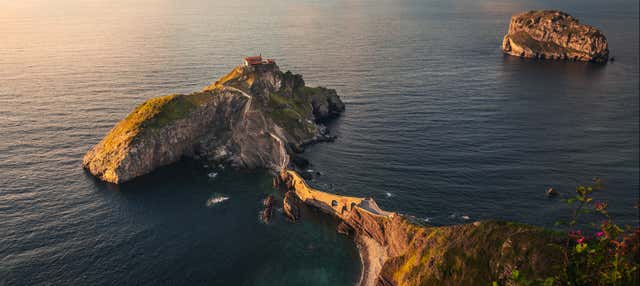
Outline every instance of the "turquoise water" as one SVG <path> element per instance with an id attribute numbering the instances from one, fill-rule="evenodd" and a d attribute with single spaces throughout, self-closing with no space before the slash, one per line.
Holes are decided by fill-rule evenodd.
<path id="1" fill-rule="evenodd" d="M 198 90 L 239 64 L 242 56 L 259 53 L 276 59 L 281 68 L 303 74 L 308 84 L 335 88 L 348 106 L 344 115 L 330 126 L 339 137 L 334 143 L 313 146 L 304 154 L 322 174 L 313 183 L 331 192 L 374 197 L 384 209 L 399 211 L 442 225 L 491 218 L 508 219 L 550 227 L 568 211 L 559 201 L 545 198 L 544 191 L 551 185 L 566 197 L 576 184 L 588 182 L 594 175 L 603 179 L 607 188 L 597 199 L 609 199 L 613 215 L 623 223 L 638 224 L 638 210 L 634 208 L 640 188 L 639 125 L 638 1 L 324 1 L 278 1 L 224 2 L 197 0 L 175 1 L 155 0 L 139 1 L 0 1 L 0 271 L 0 285 L 198 284 L 217 285 L 353 285 L 360 276 L 359 258 L 354 243 L 335 232 L 336 221 L 309 210 L 303 223 L 289 224 L 277 213 L 274 223 L 265 226 L 257 219 L 263 197 L 275 193 L 268 174 L 223 171 L 212 181 L 200 162 L 183 162 L 119 187 L 97 181 L 80 168 L 82 155 L 135 106 L 151 96 Z M 512 13 L 541 8 L 559 8 L 604 31 L 616 61 L 605 66 L 580 63 L 530 61 L 504 56 L 499 47 Z M 226 201 L 207 206 L 207 200 L 228 196 Z"/>

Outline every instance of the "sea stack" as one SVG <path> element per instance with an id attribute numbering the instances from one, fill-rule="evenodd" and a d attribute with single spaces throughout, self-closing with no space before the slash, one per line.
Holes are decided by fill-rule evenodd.
<path id="1" fill-rule="evenodd" d="M 509 55 L 531 58 L 562 60 L 585 61 L 603 63 L 608 62 L 609 52 L 606 37 L 597 29 L 591 26 L 580 23 L 577 19 L 566 13 L 559 11 L 546 10 L 542 11 L 530 11 L 512 16 L 508 33 L 503 37 L 502 50 Z"/>
<path id="2" fill-rule="evenodd" d="M 83 159 L 83 167 L 101 180 L 113 183 L 121 183 L 151 172 L 159 167 L 173 163 L 184 157 L 205 158 L 213 164 L 226 164 L 239 169 L 265 168 L 277 172 L 290 165 L 292 154 L 303 150 L 306 144 L 333 139 L 321 122 L 338 115 L 344 110 L 344 105 L 334 89 L 306 86 L 301 75 L 280 71 L 274 60 L 263 60 L 261 56 L 246 58 L 243 64 L 236 67 L 232 71 L 201 91 L 190 94 L 173 94 L 150 99 L 140 105 L 121 121 L 97 144 L 86 153 Z"/>

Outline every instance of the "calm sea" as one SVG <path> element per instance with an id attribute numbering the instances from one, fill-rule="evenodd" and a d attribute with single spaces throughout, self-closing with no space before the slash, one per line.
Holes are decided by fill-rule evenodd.
<path id="1" fill-rule="evenodd" d="M 182 162 L 121 186 L 103 184 L 85 173 L 80 166 L 82 155 L 118 121 L 145 99 L 169 93 L 197 91 L 239 64 L 242 56 L 260 53 L 276 59 L 281 68 L 303 74 L 308 84 L 336 88 L 347 105 L 346 114 L 330 126 L 339 137 L 335 143 L 315 145 L 304 154 L 322 174 L 312 183 L 324 189 L 343 194 L 374 197 L 383 208 L 410 214 L 437 226 L 483 219 L 507 219 L 549 227 L 568 211 L 558 199 L 547 199 L 543 192 L 551 186 L 567 197 L 579 183 L 588 183 L 594 175 L 603 179 L 606 188 L 597 198 L 609 201 L 614 216 L 622 223 L 638 225 L 639 159 L 639 2 L 591 0 L 547 1 L 516 0 L 335 1 L 75 0 L 0 0 L 0 285 L 116 285 L 120 284 L 259 285 L 351 285 L 359 279 L 359 259 L 354 243 L 335 232 L 336 221 L 311 211 L 303 223 L 289 224 L 278 215 L 272 225 L 259 222 L 262 197 L 274 193 L 269 175 L 263 172 L 241 173 L 225 170 L 212 180 L 206 174 L 212 170 L 197 162 Z M 512 14 L 529 9 L 559 8 L 604 31 L 616 61 L 607 65 L 523 60 L 502 55 L 499 47 Z M 211 199 L 228 197 L 227 201 L 211 204 Z"/>

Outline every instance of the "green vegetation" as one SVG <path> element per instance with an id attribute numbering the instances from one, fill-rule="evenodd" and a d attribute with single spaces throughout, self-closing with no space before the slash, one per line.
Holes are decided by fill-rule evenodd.
<path id="1" fill-rule="evenodd" d="M 126 118 L 135 117 L 135 121 L 142 120 L 141 128 L 159 128 L 180 119 L 184 118 L 199 106 L 205 103 L 213 95 L 209 93 L 196 93 L 188 95 L 172 95 L 149 100 L 140 106 L 130 115 Z"/>
<path id="2" fill-rule="evenodd" d="M 279 126 L 285 129 L 289 135 L 293 136 L 298 142 L 309 140 L 315 135 L 317 127 L 311 120 L 313 119 L 313 109 L 312 102 L 315 97 L 324 93 L 326 89 L 320 87 L 314 88 L 305 86 L 302 76 L 287 71 L 281 74 L 281 80 L 282 84 L 277 92 L 271 93 L 266 95 L 266 102 L 265 106 L 257 105 L 264 108 L 265 113 Z M 227 86 L 236 88 L 250 94 L 252 87 L 263 71 L 259 72 L 239 66 L 226 75 L 222 77 L 214 83 L 204 89 L 204 91 L 212 91 Z"/>
<path id="3" fill-rule="evenodd" d="M 269 100 L 267 106 L 267 110 L 271 117 L 275 122 L 298 140 L 303 140 L 312 138 L 316 131 L 316 126 L 314 122 L 309 121 L 313 118 L 312 113 L 313 108 L 311 102 L 312 95 L 320 92 L 320 88 L 312 88 L 303 86 L 293 90 L 293 96 L 288 97 L 280 93 L 273 93 L 269 95 Z"/>
<path id="4" fill-rule="evenodd" d="M 421 227 L 409 222 L 406 225 L 410 248 L 404 256 L 390 259 L 385 266 L 386 277 L 391 277 L 402 285 L 476 285 L 493 281 L 505 281 L 504 270 L 516 269 L 532 277 L 541 277 L 540 281 L 549 273 L 557 273 L 561 268 L 561 253 L 557 251 L 562 247 L 559 234 L 528 225 L 496 221 L 485 221 L 472 224 L 443 227 Z"/>
<path id="5" fill-rule="evenodd" d="M 163 127 L 171 124 L 176 121 L 187 117 L 199 106 L 213 98 L 213 93 L 204 92 L 187 95 L 175 94 L 149 99 L 134 109 L 126 118 L 122 120 L 107 134 L 103 140 L 85 155 L 85 161 L 89 155 L 91 160 L 82 163 L 95 168 L 92 172 L 101 176 L 102 179 L 112 182 L 118 182 L 122 179 L 118 169 L 121 163 L 128 156 L 131 145 L 134 140 L 143 140 L 155 132 Z"/>
<path id="6" fill-rule="evenodd" d="M 133 127 L 138 127 L 142 129 L 151 129 L 160 128 L 185 117 L 191 112 L 199 106 L 205 103 L 213 95 L 210 93 L 195 93 L 188 95 L 176 94 L 155 98 L 148 100 L 136 108 L 125 120 Z"/>
<path id="7" fill-rule="evenodd" d="M 187 95 L 175 94 L 149 99 L 137 107 L 123 120 L 118 123 L 107 135 L 104 140 L 104 150 L 118 150 L 130 143 L 137 136 L 145 132 L 151 132 L 187 116 L 198 106 L 204 103 L 213 96 L 212 94 L 203 92 Z"/>
<path id="8" fill-rule="evenodd" d="M 568 285 L 639 285 L 638 269 L 640 261 L 639 247 L 640 229 L 628 226 L 624 229 L 615 223 L 608 211 L 608 202 L 596 201 L 592 196 L 593 192 L 602 190 L 602 185 L 600 180 L 596 178 L 592 186 L 578 186 L 574 197 L 567 199 L 566 203 L 573 207 L 572 217 L 567 224 L 569 228 L 566 240 L 564 265 L 566 273 L 559 279 L 566 280 Z M 586 230 L 577 230 L 579 216 L 590 213 L 593 219 L 601 222 L 589 224 L 595 229 L 593 235 L 588 235 Z"/>
<path id="9" fill-rule="evenodd" d="M 573 208 L 571 218 L 567 223 L 558 222 L 559 225 L 565 224 L 568 228 L 564 244 L 560 250 L 563 256 L 561 263 L 562 269 L 557 275 L 547 274 L 547 278 L 543 280 L 532 280 L 530 275 L 522 273 L 515 268 L 504 285 L 567 285 L 573 286 L 584 285 L 639 285 L 640 277 L 639 273 L 640 261 L 640 228 L 622 227 L 616 224 L 607 209 L 609 203 L 594 201 L 593 192 L 602 190 L 602 185 L 600 180 L 596 178 L 592 186 L 577 186 L 576 195 L 564 201 Z M 601 221 L 598 223 L 590 223 L 591 231 L 578 229 L 578 218 L 583 215 L 589 215 L 591 219 Z M 503 285 L 494 281 L 493 286 Z M 591 236 L 586 232 L 592 232 Z"/>
<path id="10" fill-rule="evenodd" d="M 256 76 L 255 72 L 247 73 L 245 69 L 241 66 L 238 66 L 230 72 L 224 76 L 219 79 L 214 83 L 205 88 L 204 91 L 211 91 L 224 86 L 229 86 L 248 92 L 250 87 L 256 79 L 257 74 Z"/>

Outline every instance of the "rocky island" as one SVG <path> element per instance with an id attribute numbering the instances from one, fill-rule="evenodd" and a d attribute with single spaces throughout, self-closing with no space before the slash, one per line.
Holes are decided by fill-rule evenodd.
<path id="1" fill-rule="evenodd" d="M 557 234 L 537 227 L 514 223 L 494 221 L 479 221 L 468 224 L 448 226 L 432 226 L 422 225 L 412 217 L 382 210 L 372 198 L 361 198 L 335 195 L 317 190 L 309 186 L 295 171 L 283 170 L 274 181 L 275 186 L 285 192 L 283 212 L 294 221 L 300 220 L 303 204 L 309 205 L 339 219 L 338 231 L 352 236 L 358 245 L 363 264 L 363 269 L 359 286 L 420 285 L 489 285 L 493 282 L 503 285 L 516 285 L 509 279 L 515 269 L 531 280 L 543 280 L 562 271 L 562 240 Z"/>
<path id="2" fill-rule="evenodd" d="M 89 172 L 102 180 L 113 183 L 121 183 L 151 172 L 159 167 L 173 163 L 184 157 L 201 158 L 243 169 L 265 168 L 276 172 L 288 166 L 297 152 L 301 152 L 306 144 L 332 139 L 322 122 L 338 115 L 344 110 L 344 105 L 334 89 L 306 86 L 301 75 L 281 71 L 274 60 L 263 60 L 261 56 L 246 58 L 244 64 L 236 67 L 232 71 L 201 91 L 190 94 L 172 94 L 150 99 L 138 106 L 124 119 L 115 125 L 103 139 L 85 154 L 82 165 Z"/>
<path id="3" fill-rule="evenodd" d="M 591 26 L 580 23 L 577 19 L 566 13 L 551 10 L 531 11 L 515 15 L 511 17 L 508 33 L 504 37 L 502 45 L 503 51 L 510 55 L 528 58 L 553 59 L 598 62 L 603 63 L 608 61 L 609 51 L 606 37 L 597 29 Z"/>

